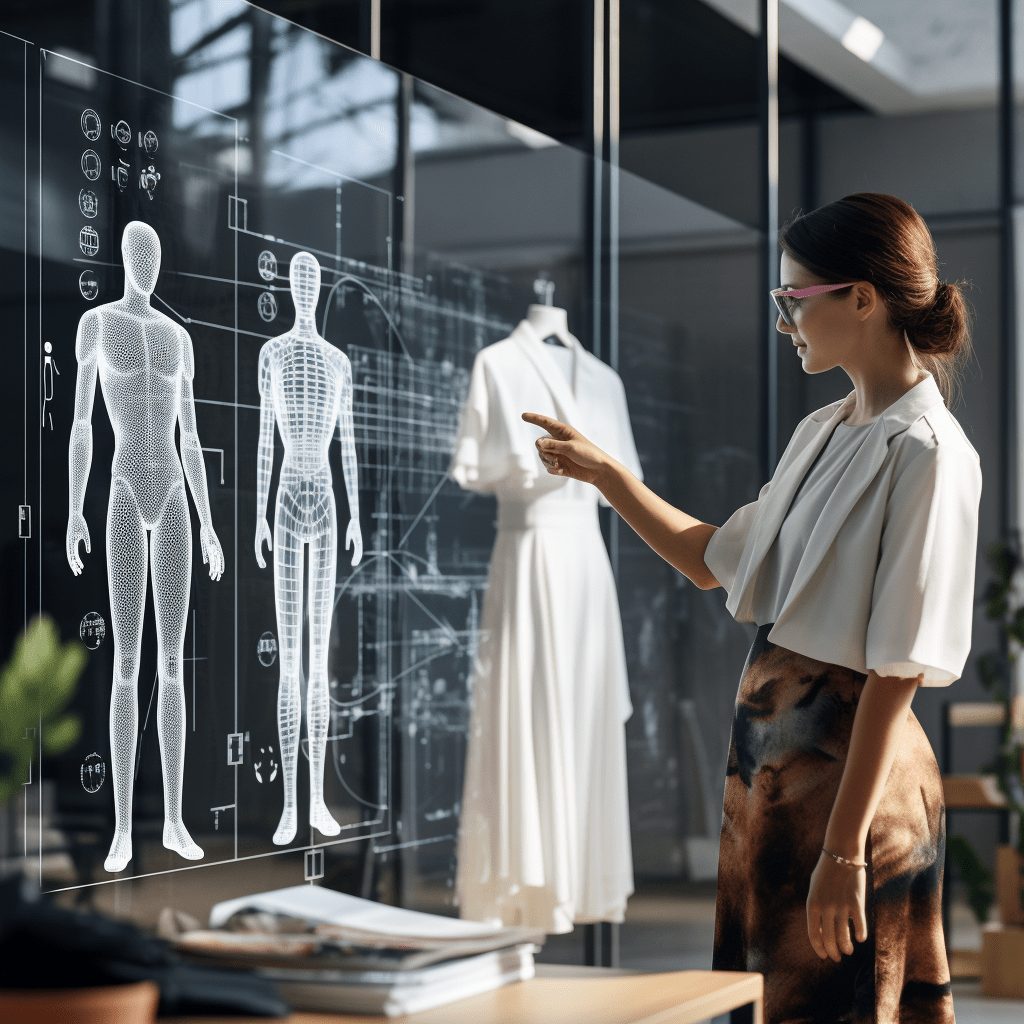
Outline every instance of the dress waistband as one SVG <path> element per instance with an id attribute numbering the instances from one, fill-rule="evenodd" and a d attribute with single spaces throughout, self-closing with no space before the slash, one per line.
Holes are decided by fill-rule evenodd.
<path id="1" fill-rule="evenodd" d="M 590 526 L 597 528 L 599 524 L 596 503 L 583 502 L 521 503 L 504 501 L 498 503 L 497 530 L 526 530 L 540 527 L 547 528 L 567 528 L 578 529 Z"/>

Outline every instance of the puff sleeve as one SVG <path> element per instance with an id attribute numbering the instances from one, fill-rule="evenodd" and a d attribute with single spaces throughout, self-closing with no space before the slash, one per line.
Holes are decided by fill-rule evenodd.
<path id="1" fill-rule="evenodd" d="M 460 413 L 453 453 L 447 474 L 464 489 L 478 489 L 481 448 L 487 433 L 489 420 L 489 401 L 483 361 L 478 352 L 472 367 L 469 385 Z"/>
<path id="2" fill-rule="evenodd" d="M 492 371 L 485 348 L 477 353 L 471 370 L 469 386 L 460 414 L 452 456 L 447 473 L 461 488 L 477 492 L 493 493 L 501 483 L 509 483 L 520 489 L 532 488 L 541 470 L 530 432 L 520 418 L 513 394 Z"/>
<path id="3" fill-rule="evenodd" d="M 914 455 L 896 481 L 888 498 L 865 638 L 865 665 L 882 676 L 912 677 L 924 673 L 923 686 L 946 686 L 960 677 L 971 646 L 978 520 L 982 478 L 979 460 L 972 449 L 939 443 Z"/>
<path id="4" fill-rule="evenodd" d="M 728 594 L 731 592 L 742 553 L 757 517 L 761 500 L 767 495 L 771 484 L 770 480 L 762 486 L 756 500 L 737 509 L 724 524 L 713 533 L 705 549 L 704 558 L 705 564 Z"/>

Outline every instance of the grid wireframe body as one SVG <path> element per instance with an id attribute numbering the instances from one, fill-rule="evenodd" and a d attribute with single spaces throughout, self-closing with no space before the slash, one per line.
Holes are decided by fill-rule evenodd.
<path id="1" fill-rule="evenodd" d="M 200 517 L 202 553 L 212 579 L 220 579 L 224 566 L 223 552 L 212 526 L 203 455 L 196 428 L 193 389 L 194 364 L 191 338 L 182 327 L 149 305 L 159 272 L 161 249 L 155 230 L 135 220 L 123 230 L 122 249 L 126 280 L 124 298 L 89 310 L 80 320 L 76 342 L 77 373 L 74 423 L 69 446 L 69 517 L 65 553 L 76 576 L 84 570 L 79 544 L 91 551 L 90 534 L 82 512 L 92 457 L 92 416 L 97 376 L 116 439 L 106 527 L 108 585 L 114 648 L 114 668 L 109 720 L 116 831 L 104 867 L 111 872 L 122 871 L 132 856 L 131 827 L 132 789 L 138 728 L 138 674 L 148 570 L 152 583 L 157 634 L 159 686 L 157 716 L 165 810 L 163 845 L 190 860 L 202 858 L 203 852 L 190 836 L 182 820 L 185 708 L 182 673 L 183 646 L 191 583 L 192 532 L 185 490 L 187 481 Z M 174 432 L 180 424 L 180 458 Z"/>
<path id="2" fill-rule="evenodd" d="M 362 558 L 362 542 L 359 524 L 357 470 L 352 413 L 352 376 L 348 358 L 318 335 L 314 319 L 320 284 L 320 266 L 311 254 L 300 251 L 290 262 L 290 284 L 297 317 L 291 332 L 268 341 L 260 352 L 259 369 L 261 412 L 257 476 L 257 507 L 256 558 L 263 568 L 262 543 L 272 543 L 265 516 L 274 456 L 274 426 L 276 422 L 285 449 L 275 503 L 273 540 L 276 607 L 280 653 L 278 720 L 285 807 L 272 841 L 283 846 L 294 840 L 297 826 L 296 775 L 301 717 L 300 674 L 303 618 L 303 569 L 308 545 L 309 676 L 306 707 L 310 770 L 310 824 L 327 836 L 338 835 L 340 827 L 327 808 L 323 794 L 324 763 L 330 719 L 327 656 L 335 588 L 337 549 L 337 516 L 328 452 L 336 428 L 340 434 L 343 470 L 350 511 L 345 547 L 353 546 L 353 566 Z"/>

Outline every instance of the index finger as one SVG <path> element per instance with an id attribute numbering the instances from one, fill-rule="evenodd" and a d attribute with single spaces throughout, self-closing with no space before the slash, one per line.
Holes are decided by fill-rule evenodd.
<path id="1" fill-rule="evenodd" d="M 541 414 L 530 412 L 523 412 L 520 417 L 525 421 L 541 427 L 546 430 L 555 437 L 567 438 L 572 433 L 572 429 L 569 425 L 550 417 Z"/>

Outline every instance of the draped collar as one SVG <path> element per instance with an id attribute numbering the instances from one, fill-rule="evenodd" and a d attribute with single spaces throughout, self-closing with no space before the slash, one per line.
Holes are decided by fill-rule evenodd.
<path id="1" fill-rule="evenodd" d="M 795 599 L 818 567 L 847 517 L 884 462 L 890 439 L 910 426 L 928 411 L 945 403 L 931 372 L 909 389 L 874 420 L 827 501 L 809 536 L 787 596 L 787 603 Z M 785 454 L 777 467 L 769 488 L 759 507 L 755 532 L 738 566 L 737 582 L 726 604 L 734 615 L 741 611 L 750 612 L 754 578 L 778 533 L 800 484 L 839 421 L 847 418 L 855 406 L 856 394 L 854 389 L 844 399 L 811 413 L 808 440 Z"/>
<path id="2" fill-rule="evenodd" d="M 588 355 L 579 341 L 570 334 L 572 357 L 571 381 L 549 353 L 546 345 L 528 320 L 522 319 L 510 335 L 522 349 L 533 365 L 550 392 L 560 420 L 585 431 L 585 427 L 581 419 L 579 397 L 581 381 L 585 380 L 587 369 L 584 361 Z"/>

